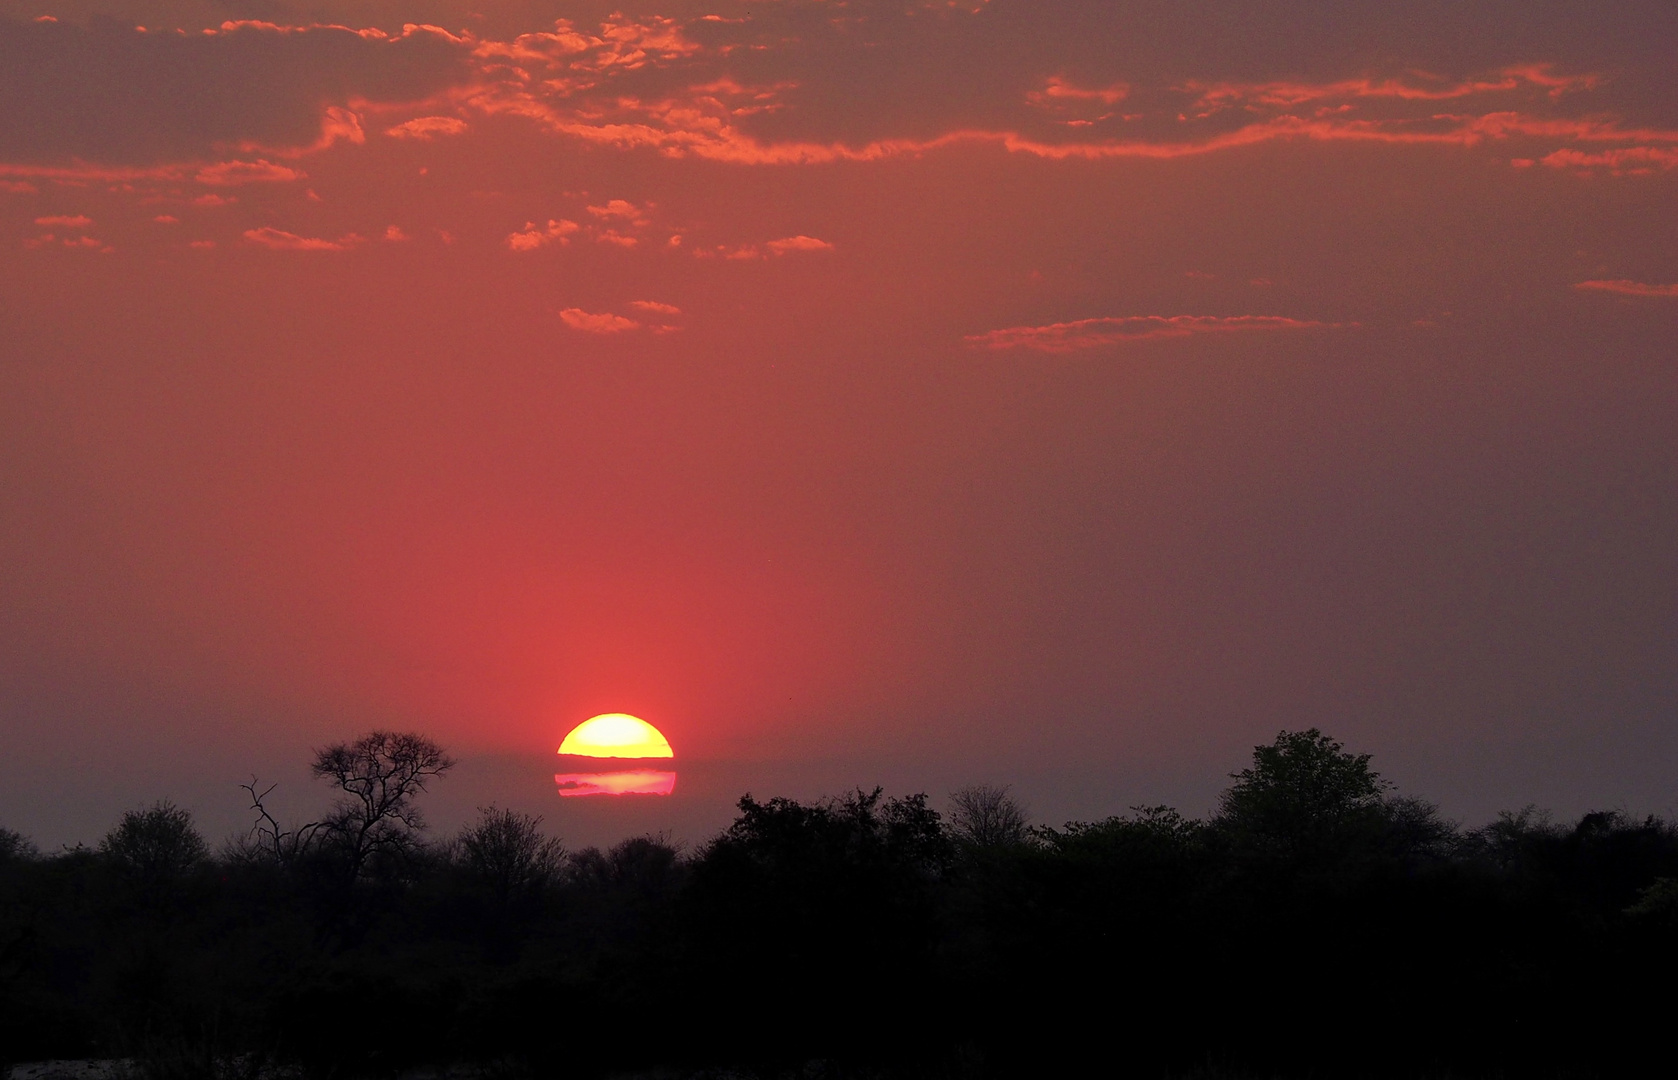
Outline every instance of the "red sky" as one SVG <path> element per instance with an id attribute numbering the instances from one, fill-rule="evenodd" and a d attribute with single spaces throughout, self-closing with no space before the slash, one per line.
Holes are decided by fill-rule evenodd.
<path id="1" fill-rule="evenodd" d="M 1510 805 L 1672 810 L 1678 749 L 1678 68 L 1678 12 L 1668 3 L 1393 4 L 850 0 L 624 4 L 240 0 L 0 4 L 0 822 L 50 843 L 97 837 L 121 809 L 167 794 L 220 834 L 241 821 L 235 783 L 253 772 L 284 778 L 298 808 L 319 797 L 298 774 L 310 747 L 383 725 L 429 731 L 466 760 L 438 796 L 440 826 L 490 801 L 539 811 L 565 836 L 597 840 L 654 827 L 701 839 L 740 793 L 810 795 L 873 782 L 940 794 L 963 782 L 1013 782 L 1041 820 L 1097 816 L 1163 800 L 1200 813 L 1255 741 L 1314 724 L 1371 753 L 1403 787 L 1474 821 Z M 554 797 L 552 751 L 571 724 L 600 711 L 634 711 L 666 731 L 686 772 L 676 798 L 631 810 Z"/>

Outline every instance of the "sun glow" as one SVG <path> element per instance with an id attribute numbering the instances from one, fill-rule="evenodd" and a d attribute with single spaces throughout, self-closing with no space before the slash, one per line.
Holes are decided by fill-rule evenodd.
<path id="1" fill-rule="evenodd" d="M 669 742 L 654 726 L 630 714 L 612 713 L 595 716 L 579 725 L 566 736 L 558 750 L 560 754 L 590 757 L 629 758 L 672 758 L 674 754 Z"/>
<path id="2" fill-rule="evenodd" d="M 626 771 L 590 774 L 556 774 L 555 778 L 558 794 L 564 797 L 596 795 L 669 795 L 674 792 L 676 772 L 653 770 Z"/>

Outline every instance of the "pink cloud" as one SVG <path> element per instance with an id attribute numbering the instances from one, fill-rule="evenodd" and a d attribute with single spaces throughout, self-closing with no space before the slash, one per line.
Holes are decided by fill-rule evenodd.
<path id="1" fill-rule="evenodd" d="M 797 251 L 814 251 L 833 250 L 835 245 L 816 238 L 803 235 L 796 235 L 766 242 L 765 247 L 777 256 Z"/>
<path id="2" fill-rule="evenodd" d="M 556 790 L 561 797 L 644 795 L 669 795 L 673 793 L 677 777 L 674 771 L 642 770 L 584 774 L 555 774 Z"/>
<path id="3" fill-rule="evenodd" d="M 4 192 L 9 194 L 26 195 L 38 194 L 38 188 L 26 181 L 19 181 L 5 180 L 0 182 L 0 192 Z"/>
<path id="4" fill-rule="evenodd" d="M 567 326 L 580 331 L 598 334 L 612 334 L 638 328 L 641 324 L 635 320 L 609 313 L 590 313 L 578 308 L 567 308 L 559 312 L 560 317 Z"/>
<path id="5" fill-rule="evenodd" d="M 254 183 L 289 182 L 304 178 L 306 174 L 290 167 L 274 164 L 263 158 L 253 162 L 239 161 L 228 161 L 205 166 L 197 171 L 194 178 L 200 183 L 211 186 L 233 186 Z"/>
<path id="6" fill-rule="evenodd" d="M 383 239 L 390 242 L 400 242 L 412 239 L 400 227 L 393 224 L 388 226 L 384 232 Z"/>
<path id="7" fill-rule="evenodd" d="M 638 244 L 637 238 L 621 234 L 614 229 L 608 229 L 596 236 L 597 242 L 606 243 L 630 249 Z"/>
<path id="8" fill-rule="evenodd" d="M 189 247 L 194 249 L 203 250 L 213 249 L 217 246 L 215 240 L 196 240 L 189 243 Z"/>
<path id="9" fill-rule="evenodd" d="M 646 312 L 668 315 L 678 315 L 682 313 L 680 308 L 673 305 L 653 301 L 641 300 L 631 301 L 630 306 Z"/>
<path id="10" fill-rule="evenodd" d="M 469 130 L 466 122 L 455 117 L 439 116 L 425 116 L 412 119 L 386 129 L 385 134 L 390 137 L 423 140 L 427 141 L 439 136 L 457 135 Z"/>
<path id="11" fill-rule="evenodd" d="M 172 215 L 166 214 L 158 215 L 153 218 L 154 222 L 160 224 L 178 224 L 180 219 Z"/>
<path id="12" fill-rule="evenodd" d="M 81 165 L 64 166 L 42 165 L 0 161 L 0 178 L 17 177 L 48 180 L 73 186 L 85 186 L 91 183 L 134 183 L 148 181 L 178 180 L 189 170 L 190 166 L 168 165 L 142 168 L 136 167 Z"/>
<path id="13" fill-rule="evenodd" d="M 1433 102 L 1486 94 L 1515 92 L 1525 87 L 1538 88 L 1552 98 L 1571 91 L 1595 89 L 1602 82 L 1598 75 L 1557 76 L 1549 64 L 1507 66 L 1488 77 L 1454 81 L 1418 72 L 1410 73 L 1409 79 L 1367 77 L 1323 83 L 1276 81 L 1261 83 L 1211 83 L 1189 82 L 1183 87 L 1197 94 L 1200 109 L 1254 105 L 1287 107 L 1329 100 L 1360 98 L 1383 98 L 1419 102 Z"/>
<path id="14" fill-rule="evenodd" d="M 192 200 L 193 205 L 210 208 L 225 206 L 237 202 L 237 197 L 219 195 L 214 193 L 208 193 Z"/>
<path id="15" fill-rule="evenodd" d="M 38 217 L 34 221 L 35 225 L 50 227 L 58 227 L 74 229 L 86 229 L 94 225 L 94 220 L 84 215 L 68 216 L 64 215 Z"/>
<path id="16" fill-rule="evenodd" d="M 1108 105 L 1116 104 L 1129 94 L 1130 87 L 1124 83 L 1115 83 L 1106 87 L 1082 88 L 1059 76 L 1052 76 L 1046 80 L 1043 89 L 1029 93 L 1027 99 L 1039 104 L 1057 103 L 1064 101 L 1093 101 Z"/>
<path id="17" fill-rule="evenodd" d="M 1590 280 L 1576 283 L 1573 287 L 1582 290 L 1608 292 L 1622 295 L 1642 297 L 1678 297 L 1678 284 L 1651 284 L 1621 279 L 1619 280 Z"/>
<path id="18" fill-rule="evenodd" d="M 530 251 L 555 242 L 563 246 L 569 243 L 569 236 L 581 228 L 575 221 L 550 219 L 545 228 L 537 225 L 533 222 L 526 222 L 523 230 L 510 234 L 506 239 L 507 246 L 514 251 Z"/>
<path id="19" fill-rule="evenodd" d="M 1218 333 L 1338 328 L 1357 324 L 1332 323 L 1275 316 L 1132 316 L 1088 319 L 1040 326 L 1020 326 L 967 336 L 964 340 L 971 346 L 994 350 L 1022 348 L 1051 353 L 1066 353 L 1120 343 Z"/>
<path id="20" fill-rule="evenodd" d="M 90 236 L 68 237 L 60 238 L 50 232 L 35 237 L 23 239 L 22 243 L 25 248 L 33 250 L 48 247 L 60 246 L 66 249 L 110 253 L 116 249 Z"/>
<path id="21" fill-rule="evenodd" d="M 361 242 L 361 238 L 352 232 L 336 241 L 319 238 L 305 237 L 267 226 L 245 231 L 242 235 L 249 241 L 274 250 L 320 251 L 344 251 Z"/>

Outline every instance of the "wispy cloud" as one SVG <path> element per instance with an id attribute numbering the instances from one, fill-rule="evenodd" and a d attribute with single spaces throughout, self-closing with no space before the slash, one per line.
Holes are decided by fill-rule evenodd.
<path id="1" fill-rule="evenodd" d="M 197 170 L 194 177 L 199 183 L 211 186 L 233 186 L 257 183 L 292 182 L 306 177 L 306 173 L 290 167 L 272 163 L 264 159 L 253 161 L 227 161 L 205 166 Z"/>
<path id="2" fill-rule="evenodd" d="M 455 117 L 433 115 L 414 118 L 386 129 L 385 134 L 391 137 L 427 141 L 440 136 L 458 135 L 468 130 L 468 125 L 465 121 Z"/>
<path id="3" fill-rule="evenodd" d="M 579 308 L 567 308 L 559 311 L 560 318 L 570 328 L 584 332 L 598 334 L 613 334 L 636 329 L 642 325 L 636 320 L 610 313 L 591 313 Z"/>
<path id="4" fill-rule="evenodd" d="M 642 300 L 630 301 L 630 306 L 646 312 L 667 315 L 679 315 L 683 312 L 679 307 L 654 301 Z"/>
<path id="5" fill-rule="evenodd" d="M 337 240 L 307 237 L 270 227 L 245 230 L 242 235 L 247 240 L 260 246 L 276 250 L 319 251 L 341 251 L 346 250 L 362 242 L 362 238 L 352 232 Z"/>
<path id="6" fill-rule="evenodd" d="M 765 248 L 774 254 L 782 255 L 792 252 L 824 251 L 835 249 L 833 244 L 816 238 L 804 235 L 796 235 L 766 242 Z"/>
<path id="7" fill-rule="evenodd" d="M 1678 283 L 1670 284 L 1652 284 L 1623 279 L 1616 280 L 1589 280 L 1576 283 L 1573 287 L 1581 290 L 1605 292 L 1629 296 L 1673 298 L 1678 297 Z"/>
<path id="8" fill-rule="evenodd" d="M 964 340 L 971 346 L 992 350 L 1019 348 L 1051 353 L 1066 353 L 1121 343 L 1209 334 L 1337 328 L 1356 325 L 1260 315 L 1232 316 L 1150 316 L 1096 318 L 1036 326 L 1019 326 L 966 336 Z"/>
<path id="9" fill-rule="evenodd" d="M 33 221 L 37 225 L 47 227 L 57 227 L 75 229 L 86 229 L 92 227 L 95 223 L 92 219 L 84 215 L 57 215 L 38 217 Z"/>

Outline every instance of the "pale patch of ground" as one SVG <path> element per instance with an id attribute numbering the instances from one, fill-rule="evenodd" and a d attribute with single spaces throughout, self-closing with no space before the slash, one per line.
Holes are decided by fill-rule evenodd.
<path id="1" fill-rule="evenodd" d="M 83 1059 L 79 1060 L 57 1060 L 17 1064 L 6 1072 L 4 1080 L 125 1080 L 133 1074 L 133 1059 Z"/>

